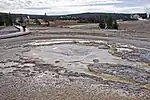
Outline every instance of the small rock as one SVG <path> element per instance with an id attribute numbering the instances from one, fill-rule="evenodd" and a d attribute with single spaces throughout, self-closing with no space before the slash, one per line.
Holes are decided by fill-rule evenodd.
<path id="1" fill-rule="evenodd" d="M 61 61 L 55 61 L 55 63 L 59 63 Z"/>
<path id="2" fill-rule="evenodd" d="M 100 61 L 98 59 L 94 59 L 93 61 L 94 63 L 98 63 Z"/>

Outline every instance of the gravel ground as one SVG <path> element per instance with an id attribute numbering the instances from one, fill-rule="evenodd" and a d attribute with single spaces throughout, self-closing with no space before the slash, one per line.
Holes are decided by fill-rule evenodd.
<path id="1" fill-rule="evenodd" d="M 32 33 L 24 36 L 0 40 L 0 100 L 72 100 L 122 100 L 150 100 L 149 76 L 150 78 L 149 65 L 150 61 L 149 57 L 150 43 L 149 33 L 144 32 L 142 37 L 139 33 L 132 33 L 124 31 L 105 30 L 101 30 L 93 29 L 94 30 L 86 29 L 80 29 L 58 28 L 29 27 Z M 57 64 L 61 62 L 56 60 L 55 64 L 47 63 L 44 59 L 40 58 L 38 54 L 34 53 L 31 56 L 30 52 L 34 50 L 38 50 L 39 45 L 32 45 L 40 43 L 47 42 L 48 43 L 40 46 L 52 46 L 46 41 L 51 41 L 54 39 L 77 39 L 95 41 L 100 40 L 105 42 L 98 43 L 92 42 L 82 43 L 82 45 L 87 46 L 93 46 L 102 49 L 108 50 L 111 55 L 117 57 L 121 59 L 126 60 L 138 64 L 138 66 L 134 65 L 129 66 L 125 65 L 117 64 L 99 63 L 102 62 L 96 59 L 92 59 L 93 63 L 88 64 L 89 74 L 85 73 L 75 72 L 68 69 L 60 64 Z M 74 40 L 72 43 L 81 44 Z M 127 33 L 134 34 L 126 36 L 124 33 L 129 34 Z M 137 57 L 133 56 L 136 52 Z M 59 44 L 51 44 L 55 45 L 59 46 Z M 71 55 L 73 53 L 70 51 Z M 79 53 L 78 51 L 74 53 Z M 77 64 L 80 62 L 76 62 Z M 37 52 L 43 52 L 42 51 Z"/>
<path id="2" fill-rule="evenodd" d="M 0 29 L 0 35 L 3 35 L 12 33 L 19 32 L 19 30 L 12 26 L 8 27 L 6 27 L 2 29 Z"/>

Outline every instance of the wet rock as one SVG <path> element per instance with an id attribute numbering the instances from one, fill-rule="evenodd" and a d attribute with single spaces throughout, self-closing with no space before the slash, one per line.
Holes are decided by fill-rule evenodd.
<path id="1" fill-rule="evenodd" d="M 59 63 L 61 61 L 55 61 L 55 63 Z"/>
<path id="2" fill-rule="evenodd" d="M 0 76 L 3 76 L 5 74 L 2 72 L 0 72 Z"/>
<path id="3" fill-rule="evenodd" d="M 118 77 L 122 77 L 127 79 L 131 79 L 137 82 L 144 84 L 149 84 L 150 82 L 150 73 L 142 69 L 136 67 L 128 66 L 121 65 L 111 64 L 104 63 L 102 64 L 96 64 L 88 65 L 88 69 L 93 72 L 100 74 L 103 73 L 117 76 Z"/>
<path id="4" fill-rule="evenodd" d="M 145 49 L 132 48 L 128 49 L 130 48 L 124 48 L 124 50 L 122 50 L 111 52 L 110 53 L 116 56 L 120 57 L 124 59 L 126 59 L 130 61 L 139 62 L 144 62 L 149 63 L 150 61 L 150 51 Z"/>
<path id="5" fill-rule="evenodd" d="M 94 59 L 93 61 L 94 63 L 98 63 L 100 61 L 98 59 Z"/>

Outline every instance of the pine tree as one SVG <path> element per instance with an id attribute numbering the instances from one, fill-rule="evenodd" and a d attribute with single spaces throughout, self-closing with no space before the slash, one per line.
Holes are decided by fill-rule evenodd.
<path id="1" fill-rule="evenodd" d="M 118 25 L 116 20 L 114 20 L 113 25 L 112 29 L 113 28 L 114 29 L 118 29 Z"/>
<path id="2" fill-rule="evenodd" d="M 48 21 L 47 14 L 45 12 L 44 18 L 45 26 L 50 26 L 49 19 Z"/>
<path id="3" fill-rule="evenodd" d="M 105 29 L 105 23 L 104 22 L 100 22 L 99 25 L 99 26 L 101 29 Z"/>
<path id="4" fill-rule="evenodd" d="M 111 16 L 108 16 L 106 20 L 107 27 L 108 29 L 112 29 L 113 24 L 113 20 Z"/>
<path id="5" fill-rule="evenodd" d="M 0 26 L 4 25 L 4 20 L 2 15 L 0 15 Z"/>
<path id="6" fill-rule="evenodd" d="M 12 26 L 13 24 L 11 13 L 9 11 L 8 17 L 9 25 Z"/>
<path id="7" fill-rule="evenodd" d="M 4 17 L 6 27 L 7 26 L 12 26 L 13 24 L 12 18 L 10 12 L 8 13 L 10 14 L 5 14 Z"/>
<path id="8" fill-rule="evenodd" d="M 100 15 L 99 18 L 99 26 L 101 29 L 105 29 L 106 27 L 106 23 L 105 25 L 107 17 L 108 16 Z"/>
<path id="9" fill-rule="evenodd" d="M 6 27 L 7 26 L 9 26 L 8 14 L 5 14 L 4 17 Z"/>
<path id="10" fill-rule="evenodd" d="M 41 22 L 37 19 L 35 19 L 34 22 L 35 23 L 38 25 L 41 25 Z"/>
<path id="11" fill-rule="evenodd" d="M 24 22 L 22 13 L 20 16 L 20 21 L 18 21 L 22 24 Z"/>

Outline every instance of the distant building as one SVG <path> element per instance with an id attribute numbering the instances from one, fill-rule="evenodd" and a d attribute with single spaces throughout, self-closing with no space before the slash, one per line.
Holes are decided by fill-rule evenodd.
<path id="1" fill-rule="evenodd" d="M 138 14 L 131 14 L 130 17 L 132 19 L 137 20 L 141 18 Z"/>
<path id="2" fill-rule="evenodd" d="M 147 13 L 147 19 L 149 19 L 150 17 L 150 13 L 148 11 Z"/>

